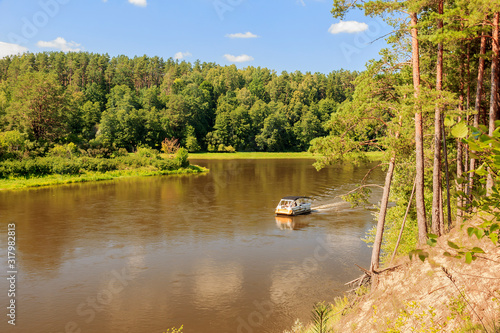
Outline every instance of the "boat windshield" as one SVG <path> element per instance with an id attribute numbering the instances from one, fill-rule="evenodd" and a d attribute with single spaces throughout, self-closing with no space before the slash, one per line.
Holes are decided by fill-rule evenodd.
<path id="1" fill-rule="evenodd" d="M 280 207 L 285 208 L 292 207 L 294 202 L 294 200 L 281 200 L 279 204 Z"/>
<path id="2" fill-rule="evenodd" d="M 297 206 L 299 204 L 294 200 L 283 200 L 285 199 L 281 200 L 279 206 L 282 208 L 288 208 Z"/>

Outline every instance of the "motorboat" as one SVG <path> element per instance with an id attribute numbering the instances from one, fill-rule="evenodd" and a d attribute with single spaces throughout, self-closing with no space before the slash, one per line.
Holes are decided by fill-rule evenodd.
<path id="1" fill-rule="evenodd" d="M 311 203 L 309 197 L 301 196 L 286 196 L 281 199 L 278 205 L 275 210 L 275 213 L 279 215 L 286 215 L 293 216 L 302 214 L 306 214 L 311 212 Z"/>

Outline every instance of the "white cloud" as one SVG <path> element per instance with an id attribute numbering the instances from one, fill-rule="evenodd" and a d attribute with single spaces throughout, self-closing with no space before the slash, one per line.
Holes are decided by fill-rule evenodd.
<path id="1" fill-rule="evenodd" d="M 249 38 L 255 38 L 260 37 L 250 32 L 245 32 L 247 33 L 240 33 L 228 34 L 225 36 L 233 39 L 236 38 L 248 39 Z"/>
<path id="2" fill-rule="evenodd" d="M 147 5 L 147 0 L 128 0 L 128 2 L 134 5 L 141 7 L 146 7 Z"/>
<path id="3" fill-rule="evenodd" d="M 69 42 L 68 42 L 63 38 L 58 36 L 55 40 L 51 41 L 39 41 L 37 42 L 37 46 L 44 48 L 49 48 L 58 49 L 64 52 L 71 52 L 69 51 L 77 52 L 82 50 L 81 45 L 73 41 Z"/>
<path id="4" fill-rule="evenodd" d="M 368 25 L 366 23 L 354 21 L 341 21 L 338 23 L 332 24 L 329 29 L 328 31 L 332 34 L 345 33 L 355 33 L 364 31 L 368 29 Z"/>
<path id="5" fill-rule="evenodd" d="M 224 56 L 228 61 L 238 63 L 246 62 L 255 60 L 254 59 L 254 58 L 250 56 L 245 54 L 237 56 L 232 55 L 228 54 L 225 54 Z"/>
<path id="6" fill-rule="evenodd" d="M 183 58 L 192 56 L 193 55 L 189 52 L 178 52 L 174 55 L 174 59 L 178 60 L 183 59 Z"/>
<path id="7" fill-rule="evenodd" d="M 0 42 L 0 59 L 10 55 L 15 55 L 23 53 L 28 51 L 29 50 L 25 47 L 15 44 Z"/>

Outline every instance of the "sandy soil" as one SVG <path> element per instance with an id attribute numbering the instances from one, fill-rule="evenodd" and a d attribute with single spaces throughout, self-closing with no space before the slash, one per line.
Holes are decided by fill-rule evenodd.
<path id="1" fill-rule="evenodd" d="M 335 332 L 485 332 L 500 332 L 500 248 L 495 246 L 487 237 L 477 241 L 476 236 L 468 237 L 463 230 L 456 228 L 448 235 L 439 239 L 437 246 L 432 248 L 427 246 L 423 249 L 430 254 L 424 262 L 414 257 L 412 261 L 407 257 L 399 258 L 399 262 L 393 263 L 398 267 L 379 273 L 376 287 L 368 294 L 357 298 L 345 315 L 334 326 Z M 445 250 L 456 255 L 457 251 L 452 249 L 447 245 L 448 239 L 461 246 L 482 248 L 485 252 L 470 264 L 466 264 L 464 259 L 457 259 L 444 256 Z"/>

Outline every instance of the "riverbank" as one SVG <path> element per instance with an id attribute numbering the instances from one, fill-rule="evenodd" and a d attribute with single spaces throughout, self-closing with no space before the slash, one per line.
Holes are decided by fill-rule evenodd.
<path id="1" fill-rule="evenodd" d="M 228 159 L 226 160 L 235 159 L 309 159 L 313 160 L 317 157 L 311 153 L 307 152 L 238 152 L 234 153 L 190 153 L 188 158 L 193 160 L 200 159 Z M 370 152 L 366 153 L 366 157 L 371 161 L 381 160 L 383 156 L 384 152 L 380 152 Z"/>
<path id="2" fill-rule="evenodd" d="M 174 170 L 152 170 L 149 168 L 142 168 L 127 170 L 119 170 L 104 172 L 87 172 L 83 174 L 75 175 L 63 175 L 57 174 L 38 177 L 33 177 L 27 178 L 23 177 L 19 177 L 7 179 L 0 179 L 0 190 L 20 190 L 29 188 L 78 183 L 96 181 L 113 180 L 137 177 L 145 177 L 163 175 L 174 175 L 191 174 L 207 172 L 208 169 L 195 165 L 191 165 L 187 167 Z"/>
<path id="3" fill-rule="evenodd" d="M 426 246 L 423 250 L 430 255 L 424 262 L 415 257 L 411 261 L 407 256 L 399 258 L 388 270 L 383 271 L 377 275 L 377 285 L 370 291 L 366 288 L 362 287 L 351 294 L 336 300 L 335 304 L 326 306 L 330 317 L 328 327 L 336 332 L 500 332 L 500 247 L 494 245 L 487 236 L 479 240 L 474 236 L 470 237 L 466 234 L 467 228 L 456 228 L 440 239 L 435 247 Z M 449 248 L 448 241 L 471 248 L 478 247 L 485 251 L 471 263 L 466 265 L 463 258 L 457 259 L 442 254 L 446 251 L 453 253 L 460 251 Z M 297 322 L 293 329 L 285 332 L 302 333 L 313 332 L 314 323 L 305 326 Z"/>

